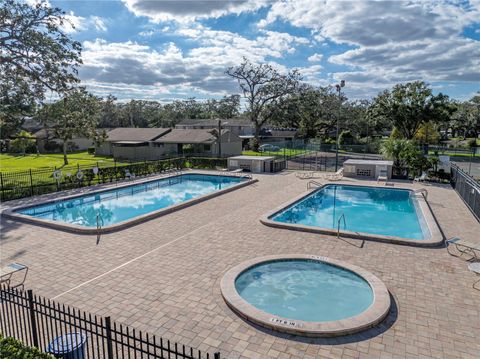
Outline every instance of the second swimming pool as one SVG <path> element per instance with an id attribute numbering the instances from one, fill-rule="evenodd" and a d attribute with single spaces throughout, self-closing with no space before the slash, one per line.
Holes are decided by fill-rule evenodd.
<path id="1" fill-rule="evenodd" d="M 336 230 L 340 219 L 340 229 L 348 231 L 418 240 L 430 239 L 430 234 L 416 199 L 409 190 L 347 185 L 327 185 L 271 216 L 270 221 L 331 229 Z"/>

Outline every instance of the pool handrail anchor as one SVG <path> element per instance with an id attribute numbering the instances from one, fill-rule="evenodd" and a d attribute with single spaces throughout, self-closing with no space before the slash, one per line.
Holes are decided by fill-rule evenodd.
<path id="1" fill-rule="evenodd" d="M 425 200 L 427 200 L 428 194 L 428 193 L 427 189 L 423 188 L 419 188 L 421 189 L 416 189 L 411 192 L 411 194 L 420 194 L 424 196 Z"/>
<path id="2" fill-rule="evenodd" d="M 344 228 L 342 229 L 346 229 L 346 221 L 344 213 L 342 213 L 342 214 L 339 218 L 337 222 L 337 238 L 340 238 L 340 225 L 342 218 L 343 220 Z"/>
<path id="3" fill-rule="evenodd" d="M 317 181 L 311 180 L 309 182 L 308 180 L 307 186 L 307 190 L 311 189 L 313 185 L 314 186 L 319 187 L 323 186 L 323 184 Z"/>

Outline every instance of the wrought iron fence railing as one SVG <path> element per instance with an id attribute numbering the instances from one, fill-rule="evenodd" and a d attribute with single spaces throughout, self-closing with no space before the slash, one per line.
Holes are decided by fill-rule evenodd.
<path id="1" fill-rule="evenodd" d="M 138 177 L 161 173 L 168 171 L 182 169 L 187 167 L 192 168 L 205 168 L 226 167 L 227 160 L 223 158 L 183 157 L 128 163 L 116 163 L 112 166 L 83 166 L 71 167 L 60 169 L 52 168 L 36 169 L 24 171 L 6 172 L 0 172 L 0 200 L 5 201 L 80 187 L 124 180 L 133 176 Z"/>
<path id="2" fill-rule="evenodd" d="M 220 359 L 219 351 L 213 354 L 179 344 L 132 328 L 112 321 L 110 317 L 101 317 L 33 294 L 31 290 L 23 291 L 2 286 L 0 290 L 0 331 L 6 337 L 12 337 L 21 341 L 28 346 L 37 347 L 40 351 L 49 352 L 48 348 L 55 348 L 50 345 L 57 337 L 64 341 L 57 341 L 65 348 L 71 347 L 71 351 L 65 357 L 73 359 L 94 358 L 103 358 L 114 359 L 118 358 L 199 359 Z M 59 344 L 56 348 L 58 354 Z"/>
<path id="3" fill-rule="evenodd" d="M 469 208 L 479 222 L 480 220 L 480 184 L 472 177 L 465 172 L 459 167 L 452 163 L 451 166 L 451 182 L 452 186 L 455 190 L 460 196 Z"/>

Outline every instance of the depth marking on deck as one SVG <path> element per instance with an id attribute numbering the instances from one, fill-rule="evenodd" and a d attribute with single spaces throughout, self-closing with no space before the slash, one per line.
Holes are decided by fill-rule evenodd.
<path id="1" fill-rule="evenodd" d="M 85 285 L 86 285 L 111 273 L 117 270 L 150 254 L 171 244 L 176 242 L 185 237 L 213 223 L 214 222 L 209 222 L 185 234 L 170 241 L 143 254 L 124 263 L 102 274 L 95 277 L 76 286 L 51 298 L 53 300 L 58 298 Z"/>

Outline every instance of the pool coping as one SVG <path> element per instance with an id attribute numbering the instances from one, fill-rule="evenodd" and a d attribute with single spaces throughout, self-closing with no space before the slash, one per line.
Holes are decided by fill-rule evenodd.
<path id="1" fill-rule="evenodd" d="M 339 231 L 340 235 L 344 237 L 357 239 L 368 240 L 423 247 L 435 247 L 443 244 L 444 238 L 442 233 L 425 197 L 421 194 L 414 197 L 417 199 L 418 207 L 422 214 L 430 234 L 430 238 L 419 240 L 393 236 L 379 235 L 369 233 L 344 230 Z M 331 185 L 354 186 L 360 187 L 380 188 L 385 189 L 385 186 L 379 186 L 359 184 L 331 183 L 326 183 L 321 186 L 305 192 L 291 200 L 282 204 L 266 214 L 260 217 L 260 222 L 265 225 L 276 228 L 293 230 L 337 236 L 337 230 L 329 228 L 277 222 L 270 219 L 274 215 L 317 191 L 321 190 L 325 187 Z M 386 188 L 392 190 L 403 190 L 412 192 L 413 194 L 414 190 L 406 188 Z"/>
<path id="2" fill-rule="evenodd" d="M 228 270 L 221 279 L 220 286 L 222 295 L 227 305 L 236 313 L 245 319 L 261 326 L 277 331 L 297 335 L 311 337 L 332 337 L 353 334 L 368 329 L 377 325 L 388 315 L 391 305 L 390 294 L 384 283 L 376 276 L 360 267 L 343 261 L 315 255 L 297 254 L 285 254 L 281 255 L 273 255 L 254 258 L 243 262 Z M 281 260 L 293 260 L 291 259 L 314 260 L 330 264 L 350 271 L 358 275 L 368 282 L 373 292 L 374 299 L 372 305 L 361 313 L 355 316 L 336 321 L 318 322 L 310 322 L 285 318 L 268 313 L 256 308 L 241 297 L 235 287 L 235 280 L 242 273 L 253 266 L 266 262 Z"/>
<path id="3" fill-rule="evenodd" d="M 1 212 L 1 216 L 20 222 L 37 225 L 76 234 L 96 235 L 115 232 L 143 223 L 150 220 L 179 210 L 210 199 L 235 190 L 249 185 L 259 181 L 258 179 L 246 176 L 232 175 L 225 173 L 209 173 L 193 171 L 174 173 L 165 176 L 158 176 L 146 178 L 139 181 L 130 182 L 119 184 L 113 184 L 100 189 L 96 188 L 86 192 L 71 194 L 33 203 L 10 207 Z M 91 195 L 101 193 L 115 189 L 119 189 L 161 180 L 182 176 L 183 175 L 206 175 L 224 177 L 245 178 L 245 180 L 227 188 L 216 191 L 167 207 L 135 217 L 129 220 L 123 221 L 113 225 L 102 227 L 99 229 L 95 227 L 86 227 L 74 224 L 37 218 L 27 215 L 21 214 L 16 211 L 33 207 L 40 205 L 51 204 L 66 200 L 70 200 L 87 195 Z"/>

